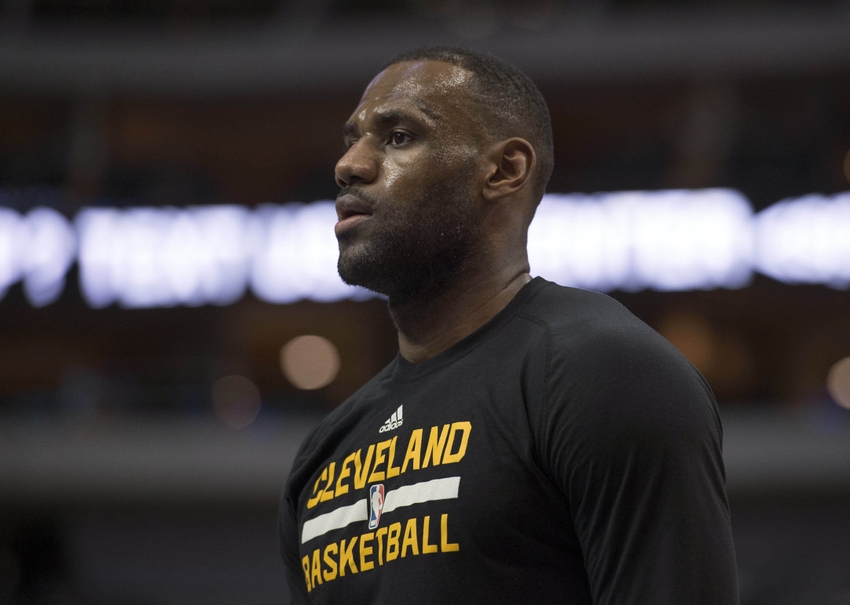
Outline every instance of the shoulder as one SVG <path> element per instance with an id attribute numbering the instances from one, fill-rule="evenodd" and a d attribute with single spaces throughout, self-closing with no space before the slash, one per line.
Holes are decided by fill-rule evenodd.
<path id="1" fill-rule="evenodd" d="M 603 294 L 550 284 L 541 290 L 523 310 L 523 315 L 542 326 L 546 334 L 546 363 L 543 432 L 553 438 L 552 430 L 558 428 L 579 440 L 588 427 L 593 427 L 597 442 L 616 441 L 627 435 L 629 439 L 679 439 L 698 432 L 713 441 L 720 439 L 720 423 L 713 394 L 702 376 L 674 346 L 612 298 Z"/>
<path id="2" fill-rule="evenodd" d="M 703 384 L 701 376 L 684 356 L 664 338 L 613 298 L 604 294 L 549 283 L 521 310 L 520 315 L 540 326 L 546 335 L 550 372 L 567 371 L 573 376 L 607 381 L 614 377 L 640 379 L 659 378 L 658 373 L 663 377 L 694 380 Z M 654 370 L 648 375 L 644 374 L 648 370 Z"/>
<path id="3" fill-rule="evenodd" d="M 572 343 L 584 345 L 593 343 L 597 337 L 605 335 L 626 337 L 630 333 L 634 335 L 657 336 L 652 329 L 626 309 L 623 305 L 608 295 L 597 292 L 562 286 L 542 280 L 544 284 L 521 310 L 520 315 L 543 325 L 551 335 L 566 344 Z"/>

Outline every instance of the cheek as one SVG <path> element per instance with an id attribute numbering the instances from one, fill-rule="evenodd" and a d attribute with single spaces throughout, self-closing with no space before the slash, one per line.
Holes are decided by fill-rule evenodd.
<path id="1" fill-rule="evenodd" d="M 410 188 L 419 189 L 423 186 L 427 186 L 432 168 L 441 162 L 435 162 L 433 158 L 425 157 L 421 154 L 400 154 L 388 155 L 382 163 L 383 181 L 387 190 L 393 190 L 400 193 Z"/>
<path id="2" fill-rule="evenodd" d="M 480 153 L 478 147 L 470 144 L 457 144 L 448 146 L 443 150 L 441 155 L 447 161 L 455 162 L 459 164 L 466 164 L 477 159 Z"/>
<path id="3" fill-rule="evenodd" d="M 439 151 L 434 163 L 440 172 L 440 181 L 444 183 L 453 183 L 456 188 L 462 183 L 471 182 L 479 162 L 480 151 L 477 146 L 465 144 L 455 144 L 442 147 Z"/>
<path id="4" fill-rule="evenodd" d="M 399 193 L 407 192 L 415 195 L 435 185 L 469 179 L 478 161 L 479 149 L 473 145 L 452 144 L 439 146 L 427 153 L 387 155 L 382 162 L 383 181 L 386 189 Z"/>
<path id="5" fill-rule="evenodd" d="M 385 184 L 388 189 L 393 189 L 400 178 L 404 174 L 405 170 L 410 168 L 388 160 L 384 162 L 384 180 Z"/>

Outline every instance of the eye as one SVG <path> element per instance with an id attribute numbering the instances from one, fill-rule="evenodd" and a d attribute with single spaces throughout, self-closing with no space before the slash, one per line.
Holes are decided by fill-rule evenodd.
<path id="1" fill-rule="evenodd" d="M 402 131 L 393 131 L 389 137 L 389 144 L 396 146 L 402 145 L 411 141 L 412 137 L 408 134 Z"/>

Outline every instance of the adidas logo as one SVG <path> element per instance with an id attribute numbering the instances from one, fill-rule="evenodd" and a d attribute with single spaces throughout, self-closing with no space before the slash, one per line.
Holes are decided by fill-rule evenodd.
<path id="1" fill-rule="evenodd" d="M 402 426 L 403 422 L 403 405 L 398 407 L 397 411 L 392 414 L 391 417 L 386 420 L 384 424 L 380 427 L 379 432 L 382 433 L 390 431 Z"/>

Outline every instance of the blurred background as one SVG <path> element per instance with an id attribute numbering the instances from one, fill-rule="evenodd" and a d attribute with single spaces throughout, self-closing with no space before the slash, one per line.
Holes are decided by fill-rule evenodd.
<path id="1" fill-rule="evenodd" d="M 368 81 L 393 54 L 420 44 L 453 43 L 491 52 L 523 68 L 545 92 L 553 118 L 556 160 L 550 193 L 532 230 L 532 272 L 562 283 L 607 291 L 678 346 L 706 376 L 719 400 L 743 605 L 850 605 L 850 194 L 850 108 L 850 2 L 844 0 L 484 0 L 3 0 L 0 4 L 0 604 L 268 604 L 288 602 L 275 529 L 277 500 L 299 442 L 316 422 L 393 358 L 398 346 L 383 301 L 336 282 L 332 233 L 333 167 L 341 152 L 341 127 Z"/>

